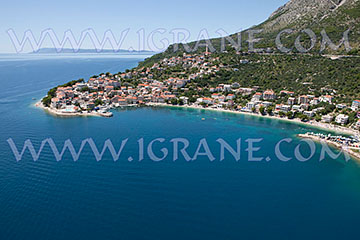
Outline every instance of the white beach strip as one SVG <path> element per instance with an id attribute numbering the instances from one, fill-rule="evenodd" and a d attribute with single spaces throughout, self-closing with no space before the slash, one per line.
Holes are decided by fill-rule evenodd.
<path id="1" fill-rule="evenodd" d="M 315 122 L 317 121 L 304 122 L 298 119 L 291 119 L 283 118 L 276 116 L 263 115 L 255 113 L 246 112 L 216 108 L 205 108 L 201 106 L 193 105 L 182 105 L 184 106 L 166 104 L 164 103 L 148 103 L 145 105 L 149 106 L 170 107 L 199 109 L 200 110 L 207 110 L 214 111 L 223 112 L 253 116 L 265 118 L 275 119 L 294 123 L 321 129 L 334 132 L 346 134 L 348 135 L 359 136 L 360 132 L 356 130 L 348 128 L 325 123 Z"/>

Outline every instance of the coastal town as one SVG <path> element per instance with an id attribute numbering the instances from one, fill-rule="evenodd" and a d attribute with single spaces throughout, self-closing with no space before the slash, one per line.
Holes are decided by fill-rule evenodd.
<path id="1" fill-rule="evenodd" d="M 231 65 L 221 58 L 225 56 L 214 55 L 206 51 L 205 53 L 191 54 L 185 53 L 181 55 L 162 59 L 149 66 L 141 66 L 115 74 L 109 73 L 103 73 L 93 76 L 87 81 L 80 79 L 51 89 L 48 94 L 37 106 L 41 107 L 53 114 L 60 116 L 92 116 L 113 117 L 112 109 L 130 107 L 155 106 L 172 106 L 205 109 L 274 118 L 306 124 L 316 127 L 353 136 L 357 144 L 359 139 L 360 119 L 360 99 L 345 100 L 335 89 L 325 86 L 314 90 L 309 82 L 302 83 L 302 90 L 292 90 L 287 87 L 274 89 L 248 85 L 244 86 L 236 81 L 222 81 L 224 73 L 236 73 L 240 71 L 242 66 L 257 64 L 248 54 L 239 53 L 231 54 L 236 56 L 236 64 Z M 325 137 L 314 134 L 307 134 L 298 136 L 319 141 L 325 140 L 339 148 L 349 149 L 348 139 L 340 143 L 337 136 L 335 143 L 330 136 Z M 353 156 L 357 157 L 360 149 L 358 145 L 353 145 L 349 151 Z"/>
<path id="2" fill-rule="evenodd" d="M 149 67 L 140 67 L 117 74 L 105 73 L 93 77 L 86 81 L 82 79 L 52 89 L 42 101 L 44 108 L 57 115 L 95 115 L 107 117 L 113 116 L 109 109 L 123 107 L 153 105 L 171 105 L 229 110 L 237 112 L 256 114 L 262 116 L 271 116 L 286 119 L 296 119 L 305 122 L 315 122 L 334 125 L 339 127 L 343 126 L 356 131 L 360 128 L 360 100 L 355 99 L 350 103 L 338 102 L 336 90 L 323 87 L 320 94 L 302 94 L 284 89 L 280 90 L 263 89 L 259 86 L 242 86 L 238 83 L 201 84 L 203 79 L 208 76 L 216 76 L 219 71 L 238 71 L 238 69 L 222 64 L 219 57 L 214 57 L 208 52 L 201 54 L 184 54 L 180 56 L 163 59 Z M 247 59 L 243 57 L 238 64 L 253 64 Z"/>

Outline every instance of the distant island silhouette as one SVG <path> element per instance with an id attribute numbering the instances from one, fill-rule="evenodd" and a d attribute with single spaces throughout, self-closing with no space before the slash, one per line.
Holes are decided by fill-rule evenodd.
<path id="1" fill-rule="evenodd" d="M 109 53 L 120 54 L 127 53 L 136 54 L 140 54 L 147 53 L 145 54 L 154 53 L 156 52 L 144 50 L 140 51 L 132 50 L 123 50 L 125 49 L 116 50 L 116 51 L 112 49 L 104 49 L 100 51 L 98 51 L 95 49 L 80 49 L 76 51 L 76 50 L 69 48 L 64 48 L 59 52 L 58 52 L 56 48 L 42 48 L 36 51 L 30 52 L 30 54 L 35 54 L 58 53 Z"/>

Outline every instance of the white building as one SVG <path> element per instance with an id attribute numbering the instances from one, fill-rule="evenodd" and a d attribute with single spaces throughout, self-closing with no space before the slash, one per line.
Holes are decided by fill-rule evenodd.
<path id="1" fill-rule="evenodd" d="M 325 123 L 331 123 L 334 118 L 334 117 L 330 115 L 326 115 L 322 117 L 322 121 Z"/>
<path id="2" fill-rule="evenodd" d="M 304 95 L 303 95 L 299 97 L 298 102 L 300 104 L 305 104 L 309 103 L 309 99 L 308 96 Z"/>
<path id="3" fill-rule="evenodd" d="M 316 114 L 312 111 L 304 111 L 303 114 L 309 117 L 312 117 Z"/>
<path id="4" fill-rule="evenodd" d="M 272 90 L 266 90 L 263 95 L 263 99 L 266 100 L 275 100 L 276 98 L 275 92 Z"/>
<path id="5" fill-rule="evenodd" d="M 346 108 L 347 107 L 346 104 L 337 104 L 336 107 L 337 108 L 341 110 L 342 109 Z"/>
<path id="6" fill-rule="evenodd" d="M 226 100 L 233 100 L 235 97 L 235 95 L 233 94 L 229 94 L 226 98 Z"/>
<path id="7" fill-rule="evenodd" d="M 281 105 L 280 110 L 281 111 L 286 112 L 286 113 L 290 111 L 291 110 L 291 106 L 287 105 Z"/>
<path id="8" fill-rule="evenodd" d="M 336 123 L 341 124 L 347 124 L 349 119 L 349 116 L 343 114 L 339 114 L 336 118 L 336 120 L 335 118 Z"/>
<path id="9" fill-rule="evenodd" d="M 224 91 L 231 91 L 232 90 L 231 85 L 224 85 Z"/>
<path id="10" fill-rule="evenodd" d="M 180 97 L 180 98 L 183 102 L 185 105 L 189 103 L 188 102 L 189 98 L 184 96 Z"/>
<path id="11" fill-rule="evenodd" d="M 252 98 L 252 100 L 253 102 L 257 101 L 261 101 L 260 100 L 262 97 L 262 93 L 258 92 L 254 94 Z"/>
<path id="12" fill-rule="evenodd" d="M 329 95 L 324 95 L 326 96 L 321 96 L 320 99 L 321 102 L 325 102 L 332 103 L 333 97 Z"/>
<path id="13" fill-rule="evenodd" d="M 293 97 L 288 98 L 288 102 L 287 100 L 288 105 L 294 105 L 296 103 L 296 99 Z"/>
<path id="14" fill-rule="evenodd" d="M 314 99 L 310 101 L 311 106 L 312 105 L 316 105 L 320 103 L 320 100 L 318 98 L 314 98 Z"/>
<path id="15" fill-rule="evenodd" d="M 266 107 L 268 107 L 272 105 L 272 103 L 271 102 L 263 101 L 264 102 L 260 103 Z"/>
<path id="16" fill-rule="evenodd" d="M 249 102 L 246 104 L 246 108 L 249 110 L 251 110 L 256 107 L 256 103 L 254 102 Z"/>
<path id="17" fill-rule="evenodd" d="M 292 108 L 293 111 L 299 111 L 301 109 L 300 105 L 293 105 Z"/>
<path id="18" fill-rule="evenodd" d="M 213 100 L 210 98 L 198 98 L 197 101 L 198 103 L 213 104 Z"/>

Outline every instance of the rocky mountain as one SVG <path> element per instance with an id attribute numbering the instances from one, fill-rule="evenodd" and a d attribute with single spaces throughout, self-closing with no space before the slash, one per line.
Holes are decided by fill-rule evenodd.
<path id="1" fill-rule="evenodd" d="M 288 26 L 289 25 L 303 22 L 304 26 L 316 22 L 321 24 L 320 22 L 338 11 L 340 7 L 344 6 L 348 7 L 358 1 L 356 0 L 291 0 L 272 14 L 268 20 L 262 25 L 266 30 L 278 30 Z"/>
<path id="2" fill-rule="evenodd" d="M 310 29 L 316 34 L 318 41 L 313 50 L 319 50 L 322 36 L 320 31 L 325 31 L 331 40 L 337 44 L 342 38 L 345 31 L 349 30 L 349 36 L 350 46 L 354 49 L 351 53 L 356 53 L 359 48 L 360 44 L 360 0 L 291 0 L 276 11 L 263 23 L 252 28 L 253 29 L 263 29 L 262 37 L 264 38 L 265 43 L 274 48 L 274 40 L 279 33 L 280 32 L 285 29 L 289 29 L 293 30 L 293 33 L 286 36 L 284 42 L 291 45 L 300 34 L 301 36 L 305 42 L 307 35 L 301 32 L 306 29 Z M 348 50 L 343 47 L 336 50 L 327 49 L 327 52 L 338 53 L 345 54 Z"/>
<path id="3" fill-rule="evenodd" d="M 308 34 L 304 33 L 303 30 L 310 29 L 314 32 L 317 38 L 314 46 L 311 51 L 319 53 L 323 36 L 320 34 L 324 30 L 326 34 L 335 45 L 338 45 L 346 31 L 349 30 L 348 35 L 350 46 L 352 50 L 351 52 L 343 46 L 335 50 L 328 48 L 320 52 L 323 54 L 329 53 L 336 54 L 359 54 L 360 44 L 360 0 L 291 0 L 276 11 L 264 22 L 249 29 L 242 32 L 242 50 L 247 51 L 248 30 L 257 30 L 262 29 L 261 33 L 256 35 L 256 38 L 262 38 L 261 42 L 257 43 L 257 48 L 270 48 L 276 51 L 278 50 L 275 41 L 280 32 L 286 29 L 291 29 L 292 33 L 283 34 L 282 41 L 287 48 L 292 49 L 292 52 L 298 52 L 294 47 L 294 43 L 299 36 L 304 48 L 309 48 L 311 44 Z M 211 40 L 212 45 L 218 50 L 220 49 L 221 39 L 216 38 Z M 238 33 L 230 36 L 236 41 Z M 166 53 L 173 51 L 173 46 L 170 46 Z M 194 47 L 197 43 L 188 43 L 189 46 Z M 204 51 L 204 48 L 200 48 L 199 51 Z M 185 48 L 180 45 L 180 50 Z"/>
<path id="4" fill-rule="evenodd" d="M 283 44 L 287 49 L 291 49 L 290 53 L 296 53 L 299 51 L 294 47 L 297 37 L 305 48 L 309 49 L 312 44 L 308 34 L 304 33 L 304 29 L 310 29 L 316 35 L 316 42 L 309 53 L 318 54 L 360 55 L 360 0 L 291 0 L 276 11 L 264 22 L 240 33 L 230 35 L 236 43 L 238 40 L 238 35 L 241 34 L 241 50 L 245 52 L 248 51 L 248 30 L 263 30 L 255 36 L 261 39 L 255 46 L 257 48 L 270 49 L 276 52 L 280 52 L 275 40 L 281 31 L 291 28 L 292 32 L 281 35 L 281 40 Z M 175 44 L 170 46 L 165 52 L 153 56 L 141 64 L 142 66 L 151 64 L 165 57 L 176 55 L 181 55 L 184 51 L 188 51 L 187 46 L 198 52 L 205 52 L 205 47 L 196 48 L 196 41 L 185 45 L 181 44 Z M 336 45 L 338 46 L 347 30 L 350 50 L 343 44 L 336 50 L 332 49 L 327 46 L 326 50 L 321 50 L 323 37 L 321 32 L 326 32 L 327 37 Z M 221 45 L 222 39 L 218 38 L 214 38 L 209 40 L 217 52 L 221 51 Z M 226 50 L 233 47 L 227 42 Z"/>

